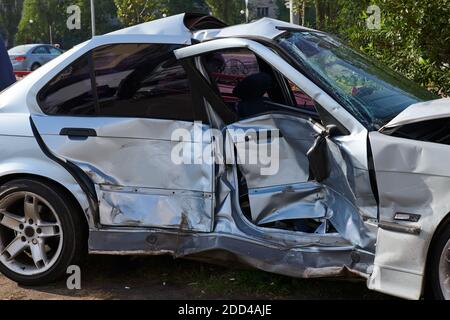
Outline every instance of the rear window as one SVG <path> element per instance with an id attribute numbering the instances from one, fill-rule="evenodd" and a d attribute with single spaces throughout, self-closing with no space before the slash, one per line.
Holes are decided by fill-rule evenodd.
<path id="1" fill-rule="evenodd" d="M 25 54 L 33 47 L 24 45 L 22 46 L 18 46 L 11 49 L 8 52 L 9 55 L 18 55 Z"/>
<path id="2" fill-rule="evenodd" d="M 94 50 L 93 55 L 99 107 L 99 115 L 106 116 L 129 117 L 138 117 L 194 121 L 193 105 L 190 85 L 186 73 L 173 54 L 173 50 L 179 47 L 175 45 L 153 44 L 121 44 L 101 47 Z"/>
<path id="3" fill-rule="evenodd" d="M 165 119 L 187 121 L 194 121 L 195 115 L 191 88 L 186 72 L 176 59 L 172 51 L 180 45 L 162 44 L 116 44 L 96 48 L 64 69 L 61 73 L 46 85 L 39 94 L 39 102 L 43 112 L 50 115 L 131 117 Z"/>
<path id="4" fill-rule="evenodd" d="M 85 55 L 66 68 L 44 88 L 44 90 L 39 94 L 40 104 L 45 113 L 55 115 L 95 115 L 95 97 L 92 89 L 92 85 L 89 59 L 89 55 Z"/>

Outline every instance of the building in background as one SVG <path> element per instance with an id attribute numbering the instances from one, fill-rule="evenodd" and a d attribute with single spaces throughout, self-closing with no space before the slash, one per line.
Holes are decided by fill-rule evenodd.
<path id="1" fill-rule="evenodd" d="M 279 13 L 280 9 L 279 6 L 280 4 L 284 5 L 284 2 L 280 1 L 272 0 L 249 0 L 250 20 L 259 19 L 265 17 L 275 18 L 275 19 L 279 17 Z"/>

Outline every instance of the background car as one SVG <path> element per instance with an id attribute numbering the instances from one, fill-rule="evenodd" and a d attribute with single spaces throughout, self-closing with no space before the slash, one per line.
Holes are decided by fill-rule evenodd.
<path id="1" fill-rule="evenodd" d="M 12 48 L 8 52 L 14 71 L 33 71 L 37 69 L 43 65 L 54 59 L 63 53 L 63 51 L 51 45 L 43 44 L 26 44 L 28 45 L 23 45 Z"/>

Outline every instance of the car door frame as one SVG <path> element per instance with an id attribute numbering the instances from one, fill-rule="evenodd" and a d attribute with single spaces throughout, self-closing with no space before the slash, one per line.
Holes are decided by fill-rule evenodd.
<path id="1" fill-rule="evenodd" d="M 379 215 L 377 195 L 373 188 L 375 183 L 372 178 L 373 174 L 373 164 L 371 160 L 370 147 L 370 143 L 368 139 L 368 130 L 353 116 L 341 105 L 326 92 L 309 78 L 297 67 L 287 62 L 279 52 L 253 38 L 249 39 L 241 38 L 225 38 L 212 40 L 175 50 L 176 57 L 180 60 L 185 60 L 216 51 L 237 48 L 247 48 L 265 61 L 293 83 L 315 101 L 349 133 L 331 138 L 338 144 L 340 148 L 344 150 L 349 158 L 354 170 L 358 172 L 355 179 L 355 193 L 358 207 L 361 211 L 364 219 L 372 223 L 377 223 Z"/>

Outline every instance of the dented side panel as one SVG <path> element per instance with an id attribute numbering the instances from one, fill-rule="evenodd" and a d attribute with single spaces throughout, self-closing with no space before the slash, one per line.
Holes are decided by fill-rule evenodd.
<path id="1" fill-rule="evenodd" d="M 231 137 L 235 144 L 236 150 L 236 159 L 243 174 L 246 176 L 249 189 L 261 188 L 293 183 L 307 182 L 309 177 L 309 164 L 306 154 L 314 142 L 316 133 L 309 122 L 301 118 L 292 116 L 272 114 L 261 116 L 236 123 L 227 128 L 227 132 Z M 273 133 L 274 137 L 268 141 L 267 136 L 264 140 L 259 133 L 263 133 L 268 132 Z M 272 161 L 267 164 L 262 163 L 262 157 L 267 155 Z M 243 135 L 239 133 L 245 133 L 248 141 L 242 141 Z M 270 154 L 271 151 L 276 152 L 276 154 Z"/>
<path id="2" fill-rule="evenodd" d="M 213 208 L 213 203 L 212 194 L 208 193 L 201 193 L 193 191 L 174 191 L 161 189 L 139 188 L 129 188 L 106 186 L 100 186 L 97 193 L 101 196 L 100 200 L 101 224 L 107 226 L 151 227 L 176 229 L 185 230 L 195 230 L 201 232 L 208 232 L 212 230 L 212 225 L 211 212 Z"/>
<path id="3" fill-rule="evenodd" d="M 228 127 L 227 132 L 234 144 L 236 152 L 235 158 L 238 166 L 246 181 L 252 219 L 254 224 L 262 226 L 279 221 L 309 219 L 313 219 L 322 223 L 314 233 L 326 235 L 329 223 L 339 235 L 356 246 L 370 251 L 374 250 L 375 238 L 376 234 L 373 229 L 367 226 L 363 218 L 364 214 L 359 210 L 355 193 L 355 182 L 358 178 L 353 175 L 353 166 L 351 162 L 345 160 L 343 151 L 337 144 L 330 139 L 326 139 L 325 156 L 328 160 L 328 166 L 325 170 L 329 173 L 325 180 L 318 183 L 311 174 L 307 152 L 313 146 L 317 133 L 312 123 L 297 116 L 282 114 L 269 114 L 239 122 Z M 273 156 L 274 150 L 279 149 L 274 157 L 268 157 L 272 162 L 280 160 L 277 164 L 261 161 L 261 153 L 267 152 L 267 145 L 276 145 L 270 152 Z M 255 134 L 271 130 L 271 139 L 261 139 L 262 134 Z M 277 169 L 274 174 L 264 174 L 263 170 L 268 167 Z M 259 156 L 256 162 L 249 162 L 252 154 Z M 243 132 L 251 137 L 242 140 Z"/>
<path id="4" fill-rule="evenodd" d="M 370 137 L 373 152 L 378 185 L 380 192 L 380 228 L 378 234 L 374 271 L 368 284 L 370 288 L 412 299 L 417 299 L 421 296 L 427 256 L 431 240 L 438 225 L 450 211 L 450 169 L 448 162 L 450 147 L 445 145 L 393 137 L 376 132 L 371 132 Z M 396 220 L 396 213 L 409 215 L 414 214 L 420 217 L 417 222 Z M 396 226 L 395 230 L 383 227 L 383 222 Z M 414 234 L 406 232 L 407 228 L 413 228 L 418 231 Z"/>
<path id="5" fill-rule="evenodd" d="M 188 153 L 192 164 L 174 164 L 172 157 L 172 151 L 180 149 L 191 150 L 208 144 L 210 140 L 205 132 L 207 128 L 198 124 L 168 120 L 116 118 L 87 118 L 34 116 L 33 119 L 47 147 L 57 156 L 72 162 L 83 170 L 92 180 L 96 186 L 99 202 L 101 224 L 111 226 L 158 227 L 207 232 L 212 230 L 213 176 L 213 163 L 195 158 L 195 152 Z M 96 131 L 97 136 L 86 138 L 59 136 L 61 129 L 67 127 L 90 128 Z M 177 130 L 188 133 L 184 135 L 185 140 L 180 141 L 180 136 L 171 136 Z"/>

